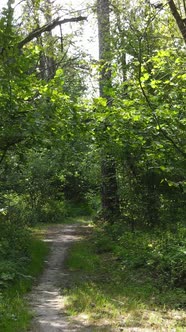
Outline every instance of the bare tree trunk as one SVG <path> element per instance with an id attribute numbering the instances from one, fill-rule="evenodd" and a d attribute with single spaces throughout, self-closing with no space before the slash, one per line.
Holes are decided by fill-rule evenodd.
<path id="1" fill-rule="evenodd" d="M 99 45 L 99 57 L 101 68 L 100 74 L 99 85 L 100 97 L 107 99 L 107 106 L 112 107 L 112 102 L 109 92 L 112 86 L 111 77 L 111 68 L 110 64 L 111 60 L 110 39 L 110 31 L 109 8 L 109 0 L 97 0 L 98 27 Z M 118 191 L 116 171 L 116 165 L 114 157 L 110 153 L 106 153 L 102 149 L 101 163 L 102 185 L 101 197 L 102 199 L 102 214 L 103 218 L 111 222 L 115 220 L 114 216 L 119 215 L 119 204 Z M 108 124 L 105 121 L 105 130 Z"/>

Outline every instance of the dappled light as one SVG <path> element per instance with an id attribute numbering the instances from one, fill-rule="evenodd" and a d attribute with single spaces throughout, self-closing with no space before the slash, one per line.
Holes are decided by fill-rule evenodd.
<path id="1" fill-rule="evenodd" d="M 185 304 L 185 294 L 180 290 L 169 290 L 165 287 L 164 289 L 160 289 L 153 278 L 145 268 L 128 266 L 123 269 L 111 253 L 104 252 L 96 254 L 96 249 L 93 236 L 74 245 L 70 251 L 67 261 L 67 265 L 69 268 L 69 274 L 66 286 L 62 286 L 62 292 L 66 297 L 65 307 L 68 313 L 74 318 L 84 316 L 86 322 L 98 324 L 101 326 L 104 321 L 112 326 L 114 331 L 131 331 L 142 331 L 167 331 L 177 329 L 181 331 L 186 327 L 186 317 L 185 312 L 182 308 Z M 92 261 L 92 265 L 87 266 L 87 261 Z M 137 252 L 140 254 L 140 247 Z"/>
<path id="2" fill-rule="evenodd" d="M 82 331 L 92 331 L 88 323 L 88 327 L 85 319 L 80 319 L 76 318 L 75 320 L 69 319 L 65 308 L 66 296 L 61 291 L 59 286 L 63 285 L 63 288 L 68 283 L 69 273 L 65 267 L 65 258 L 67 254 L 67 249 L 75 242 L 79 241 L 82 236 L 86 234 L 87 226 L 83 226 L 78 224 L 76 225 L 68 225 L 64 227 L 60 226 L 53 226 L 48 229 L 46 239 L 44 240 L 50 240 L 51 244 L 51 249 L 44 272 L 39 281 L 38 285 L 34 287 L 32 292 L 29 297 L 30 299 L 30 304 L 34 311 L 33 331 L 45 332 L 60 331 L 78 331 L 79 329 Z"/>
<path id="3" fill-rule="evenodd" d="M 186 0 L 0 0 L 0 332 L 104 331 L 137 331 L 181 332 L 186 330 L 186 293 L 186 174 L 185 169 L 186 149 Z"/>

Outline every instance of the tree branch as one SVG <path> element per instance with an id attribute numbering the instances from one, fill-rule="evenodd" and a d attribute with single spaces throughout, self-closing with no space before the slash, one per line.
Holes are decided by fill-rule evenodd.
<path id="1" fill-rule="evenodd" d="M 18 44 L 18 48 L 20 49 L 25 45 L 31 41 L 35 38 L 40 37 L 42 33 L 46 32 L 50 32 L 51 31 L 56 27 L 63 24 L 71 22 L 78 22 L 86 20 L 86 17 L 80 16 L 79 17 L 69 18 L 61 20 L 60 19 L 59 17 L 51 22 L 46 24 L 43 26 L 34 30 L 26 37 L 21 41 Z"/>
<path id="2" fill-rule="evenodd" d="M 176 21 L 178 27 L 183 37 L 185 44 L 186 42 L 186 24 L 185 26 L 184 21 L 179 13 L 175 4 L 174 0 L 170 0 L 168 1 L 171 12 Z"/>

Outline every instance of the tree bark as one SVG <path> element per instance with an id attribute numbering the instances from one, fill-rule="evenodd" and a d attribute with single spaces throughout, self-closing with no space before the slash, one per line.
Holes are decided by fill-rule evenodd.
<path id="1" fill-rule="evenodd" d="M 99 57 L 101 69 L 100 71 L 99 86 L 100 97 L 107 99 L 107 107 L 112 107 L 112 100 L 110 96 L 110 90 L 112 86 L 111 77 L 111 65 L 110 67 L 111 60 L 110 39 L 110 35 L 109 0 L 97 0 L 98 31 L 99 41 Z M 116 171 L 116 165 L 115 160 L 111 153 L 106 153 L 102 148 L 101 164 L 102 186 L 101 196 L 102 200 L 102 217 L 112 223 L 115 219 L 114 216 L 119 215 L 119 204 L 118 191 Z M 108 125 L 105 121 L 105 131 Z"/>
<path id="2" fill-rule="evenodd" d="M 176 21 L 178 27 L 181 33 L 185 43 L 186 43 L 186 28 L 185 17 L 183 20 L 175 4 L 174 0 L 170 0 L 168 1 L 171 12 Z"/>

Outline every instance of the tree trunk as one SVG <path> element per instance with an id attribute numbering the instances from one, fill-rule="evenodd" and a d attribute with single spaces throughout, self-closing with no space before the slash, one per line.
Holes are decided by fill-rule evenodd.
<path id="1" fill-rule="evenodd" d="M 107 99 L 107 106 L 112 107 L 112 101 L 110 97 L 110 90 L 112 86 L 111 77 L 111 68 L 110 64 L 111 60 L 110 39 L 110 31 L 109 8 L 109 0 L 97 0 L 98 27 L 99 45 L 99 58 L 101 67 L 100 74 L 99 83 L 99 87 L 100 97 Z M 114 157 L 110 153 L 106 153 L 102 148 L 101 164 L 102 186 L 101 196 L 102 200 L 102 217 L 112 223 L 115 219 L 115 217 L 119 215 L 119 204 L 118 191 L 116 171 L 116 165 Z M 108 124 L 105 121 L 105 130 Z"/>
<path id="2" fill-rule="evenodd" d="M 180 33 L 181 33 L 185 43 L 186 43 L 186 21 L 185 17 L 183 20 L 178 10 L 174 1 L 175 0 L 170 0 L 168 1 L 171 12 L 175 19 L 178 27 L 180 31 Z M 185 6 L 184 4 L 184 11 L 186 7 Z"/>

